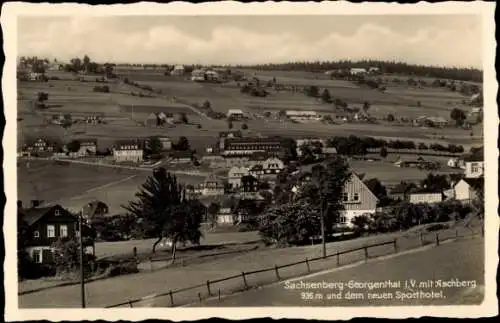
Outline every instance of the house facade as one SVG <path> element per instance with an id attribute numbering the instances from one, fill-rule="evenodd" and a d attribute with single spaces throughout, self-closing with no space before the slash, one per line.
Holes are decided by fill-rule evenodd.
<path id="1" fill-rule="evenodd" d="M 259 180 L 255 177 L 251 175 L 246 175 L 241 178 L 241 183 L 242 191 L 248 193 L 253 193 L 258 191 L 259 185 Z"/>
<path id="2" fill-rule="evenodd" d="M 204 182 L 200 184 L 195 187 L 195 193 L 199 194 L 203 196 L 213 196 L 224 195 L 225 191 L 225 186 L 224 182 L 219 179 L 214 175 L 212 174 L 207 177 Z"/>
<path id="3" fill-rule="evenodd" d="M 38 138 L 33 142 L 26 145 L 23 150 L 33 155 L 37 156 L 44 157 L 48 156 L 54 153 L 56 149 L 55 145 L 50 143 L 46 140 L 43 138 Z"/>
<path id="4" fill-rule="evenodd" d="M 350 74 L 353 75 L 363 75 L 367 73 L 367 70 L 364 68 L 351 68 L 349 71 Z"/>
<path id="5" fill-rule="evenodd" d="M 301 121 L 320 120 L 320 118 L 321 118 L 316 111 L 303 111 L 291 110 L 287 110 L 286 113 L 286 117 L 292 120 L 297 121 Z"/>
<path id="6" fill-rule="evenodd" d="M 158 137 L 159 140 L 162 146 L 162 150 L 171 150 L 172 148 L 172 142 L 171 138 L 167 137 Z"/>
<path id="7" fill-rule="evenodd" d="M 229 109 L 227 113 L 227 118 L 230 118 L 234 120 L 240 120 L 244 118 L 244 114 L 242 110 L 238 109 Z"/>
<path id="8" fill-rule="evenodd" d="M 80 147 L 78 151 L 78 155 L 83 156 L 95 155 L 97 151 L 97 139 L 79 139 Z"/>
<path id="9" fill-rule="evenodd" d="M 82 209 L 82 216 L 86 223 L 90 225 L 104 221 L 104 219 L 109 213 L 109 207 L 103 202 L 98 200 L 94 200 L 86 204 Z"/>
<path id="10" fill-rule="evenodd" d="M 145 124 L 149 127 L 155 127 L 159 126 L 159 119 L 157 114 L 155 113 L 150 113 L 146 119 Z"/>
<path id="11" fill-rule="evenodd" d="M 478 198 L 478 189 L 483 186 L 484 186 L 484 182 L 483 178 L 464 178 L 459 181 L 453 188 L 454 192 L 454 198 L 459 201 L 466 203 L 468 203 Z"/>
<path id="12" fill-rule="evenodd" d="M 427 203 L 430 204 L 435 203 L 439 203 L 443 201 L 443 193 L 441 192 L 436 192 L 423 190 L 420 190 L 409 193 L 407 198 L 410 203 L 413 204 Z"/>
<path id="13" fill-rule="evenodd" d="M 340 226 L 353 227 L 352 221 L 356 216 L 360 216 L 366 214 L 374 214 L 376 210 L 378 199 L 362 181 L 357 174 L 353 173 L 350 178 L 345 184 L 342 196 L 342 203 L 345 209 L 340 212 L 340 220 L 339 222 Z"/>
<path id="14" fill-rule="evenodd" d="M 185 69 L 183 65 L 176 65 L 172 71 L 171 70 L 171 75 L 174 76 L 183 76 L 185 71 Z"/>
<path id="15" fill-rule="evenodd" d="M 241 182 L 242 177 L 249 175 L 249 167 L 239 166 L 234 166 L 229 169 L 228 174 L 228 184 L 229 188 L 234 189 L 238 189 L 242 187 L 242 180 Z"/>
<path id="16" fill-rule="evenodd" d="M 233 225 L 235 221 L 234 220 L 234 216 L 231 203 L 227 202 L 223 202 L 225 203 L 222 203 L 216 215 L 216 221 L 218 225 Z"/>
<path id="17" fill-rule="evenodd" d="M 245 137 L 243 138 L 235 138 L 222 140 L 222 138 L 219 139 L 224 142 L 222 142 L 223 148 L 222 155 L 227 156 L 248 156 L 252 155 L 257 152 L 279 153 L 281 149 L 281 142 L 279 139 L 271 138 L 253 138 Z"/>
<path id="18" fill-rule="evenodd" d="M 112 150 L 113 154 L 114 161 L 118 163 L 123 162 L 128 162 L 139 163 L 143 161 L 143 144 L 137 140 L 125 140 L 121 141 L 117 141 Z"/>
<path id="19" fill-rule="evenodd" d="M 54 249 L 51 245 L 59 239 L 70 239 L 75 237 L 77 228 L 78 219 L 59 205 L 52 205 L 54 206 L 23 208 L 18 206 L 18 220 L 24 221 L 28 228 L 28 234 L 32 237 L 26 243 L 26 251 L 34 262 L 38 263 L 51 264 L 54 260 Z"/>
<path id="20" fill-rule="evenodd" d="M 482 176 L 484 176 L 484 161 L 476 161 L 470 160 L 465 162 L 465 177 L 468 178 L 478 178 Z"/>

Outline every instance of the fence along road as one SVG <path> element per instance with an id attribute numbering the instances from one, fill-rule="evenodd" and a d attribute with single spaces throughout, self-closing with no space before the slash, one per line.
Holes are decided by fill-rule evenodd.
<path id="1" fill-rule="evenodd" d="M 299 282 L 309 283 L 334 283 L 336 288 L 327 289 L 319 288 L 299 289 L 295 290 L 291 289 L 292 283 L 299 283 L 297 279 L 225 297 L 221 299 L 213 298 L 198 304 L 194 303 L 189 306 L 220 306 L 224 307 L 239 306 L 363 306 L 369 305 L 374 306 L 412 305 L 477 305 L 481 303 L 484 297 L 484 239 L 475 238 L 471 241 L 462 240 L 444 244 L 438 247 L 406 254 L 397 255 L 390 259 L 372 262 L 359 266 L 331 271 L 310 277 L 301 277 Z M 437 293 L 442 289 L 444 297 L 430 298 L 415 298 L 397 299 L 396 294 L 397 290 L 408 295 L 418 292 L 418 288 L 405 288 L 404 281 L 411 279 L 421 282 L 436 281 L 440 280 L 448 282 L 455 277 L 464 283 L 464 287 L 448 288 L 425 288 L 420 290 L 427 293 L 433 290 Z M 393 289 L 389 287 L 371 290 L 367 288 L 349 289 L 348 281 L 365 282 L 384 282 L 388 280 L 395 283 L 401 281 L 401 287 Z M 393 294 L 391 299 L 368 299 L 368 293 L 382 295 Z M 339 299 L 334 298 L 339 292 L 344 296 Z M 352 296 L 346 296 L 349 291 Z M 341 283 L 343 287 L 337 286 Z"/>
<path id="2" fill-rule="evenodd" d="M 236 275 L 206 282 L 180 289 L 170 290 L 112 305 L 106 308 L 123 307 L 171 307 L 180 306 L 195 302 L 201 303 L 205 300 L 214 298 L 219 299 L 225 295 L 247 290 L 253 287 L 270 284 L 279 281 L 302 275 L 339 267 L 361 261 L 367 261 L 371 258 L 383 256 L 432 244 L 438 246 L 445 241 L 450 241 L 461 238 L 480 235 L 484 231 L 476 232 L 468 230 L 464 232 L 456 229 L 433 233 L 409 235 L 409 237 L 396 239 L 380 243 L 368 245 L 344 251 L 331 253 L 325 258 L 319 257 L 286 264 L 247 272 L 243 271 Z"/>

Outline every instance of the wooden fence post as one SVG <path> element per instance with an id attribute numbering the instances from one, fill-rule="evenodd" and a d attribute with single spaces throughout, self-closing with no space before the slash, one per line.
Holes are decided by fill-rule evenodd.
<path id="1" fill-rule="evenodd" d="M 275 265 L 275 271 L 278 282 L 280 280 L 279 271 L 277 265 Z"/>
<path id="2" fill-rule="evenodd" d="M 435 238 L 436 242 L 436 246 L 439 246 L 439 235 L 437 232 Z"/>
<path id="3" fill-rule="evenodd" d="M 399 250 L 398 249 L 397 241 L 397 238 L 395 238 L 393 242 L 395 252 L 396 254 Z"/>
<path id="4" fill-rule="evenodd" d="M 364 246 L 365 261 L 369 260 L 368 259 L 368 250 L 367 246 Z"/>
<path id="5" fill-rule="evenodd" d="M 307 268 L 308 274 L 310 272 L 310 268 L 308 258 L 305 259 L 305 260 Z"/>
<path id="6" fill-rule="evenodd" d="M 208 279 L 206 283 L 207 287 L 208 295 L 211 296 L 212 294 L 211 293 L 210 286 L 210 282 Z"/>
<path id="7" fill-rule="evenodd" d="M 419 236 L 421 246 L 425 245 L 424 244 L 423 233 L 421 232 L 420 231 Z"/>
<path id="8" fill-rule="evenodd" d="M 129 304 L 130 308 L 133 308 L 133 304 L 132 301 L 129 301 Z"/>
<path id="9" fill-rule="evenodd" d="M 336 257 L 337 263 L 337 267 L 341 266 L 340 265 L 340 254 L 338 250 L 337 249 Z"/>
<path id="10" fill-rule="evenodd" d="M 244 285 L 244 289 L 247 289 L 248 287 L 248 285 L 246 279 L 245 274 L 246 273 L 242 272 L 242 277 Z"/>
<path id="11" fill-rule="evenodd" d="M 219 287 L 218 292 L 218 299 L 220 302 L 221 296 L 221 292 Z"/>
<path id="12" fill-rule="evenodd" d="M 202 300 L 201 294 L 199 291 L 198 293 L 199 301 L 201 304 Z"/>
<path id="13" fill-rule="evenodd" d="M 171 306 L 173 307 L 174 305 L 173 293 L 171 289 L 169 292 Z"/>
<path id="14" fill-rule="evenodd" d="M 457 239 L 459 235 L 458 233 L 458 229 L 456 229 L 455 236 Z"/>

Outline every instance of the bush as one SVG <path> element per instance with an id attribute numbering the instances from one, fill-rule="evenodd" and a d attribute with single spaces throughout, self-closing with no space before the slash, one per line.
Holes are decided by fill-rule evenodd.
<path id="1" fill-rule="evenodd" d="M 430 232 L 437 231 L 444 229 L 446 229 L 450 226 L 443 224 L 439 223 L 430 226 L 426 228 L 426 231 Z"/>
<path id="2" fill-rule="evenodd" d="M 135 261 L 128 261 L 126 262 L 122 262 L 114 264 L 113 264 L 106 269 L 105 274 L 106 276 L 111 277 L 128 274 L 138 273 L 139 271 L 137 264 Z"/>
<path id="3" fill-rule="evenodd" d="M 396 121 L 395 120 L 395 119 L 394 115 L 390 114 L 387 116 L 387 121 L 392 122 Z"/>
<path id="4" fill-rule="evenodd" d="M 94 92 L 109 93 L 110 91 L 109 86 L 105 85 L 103 86 L 95 86 L 93 89 Z"/>
<path id="5" fill-rule="evenodd" d="M 248 128 L 248 126 L 245 122 L 243 125 L 242 123 L 241 129 L 243 130 L 247 130 Z"/>
<path id="6" fill-rule="evenodd" d="M 387 157 L 388 153 L 386 148 L 384 147 L 382 147 L 380 151 L 380 156 L 384 158 Z"/>
<path id="7" fill-rule="evenodd" d="M 428 147 L 425 143 L 421 143 L 418 145 L 418 149 L 421 150 L 427 150 L 428 148 Z"/>

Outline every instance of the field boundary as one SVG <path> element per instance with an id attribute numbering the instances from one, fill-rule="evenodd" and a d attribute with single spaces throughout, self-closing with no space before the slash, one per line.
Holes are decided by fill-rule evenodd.
<path id="1" fill-rule="evenodd" d="M 395 239 L 383 242 L 364 246 L 343 251 L 337 251 L 324 257 L 306 258 L 303 260 L 278 266 L 269 267 L 247 272 L 243 271 L 239 274 L 236 274 L 228 277 L 212 280 L 207 280 L 206 282 L 183 288 L 171 290 L 161 293 L 157 293 L 139 298 L 104 307 L 107 308 L 113 308 L 127 306 L 133 308 L 135 304 L 139 303 L 145 300 L 153 300 L 157 298 L 168 296 L 170 307 L 175 307 L 184 306 L 191 303 L 177 304 L 174 299 L 175 294 L 198 289 L 205 288 L 207 297 L 203 298 L 200 291 L 197 295 L 200 303 L 205 300 L 218 296 L 220 298 L 222 294 L 220 288 L 216 294 L 214 285 L 228 281 L 238 279 L 241 287 L 236 291 L 244 291 L 252 288 L 248 283 L 247 278 L 260 273 L 271 272 L 275 273 L 276 282 L 282 281 L 279 270 L 284 268 L 297 266 L 306 264 L 307 274 L 314 274 L 310 267 L 310 263 L 322 260 L 336 258 L 336 268 L 341 268 L 352 264 L 353 263 L 341 264 L 339 256 L 363 251 L 365 256 L 360 260 L 354 262 L 354 263 L 362 261 L 366 262 L 370 259 L 375 259 L 388 256 L 387 254 L 383 255 L 370 257 L 369 252 L 369 248 L 392 245 L 394 251 L 388 255 L 393 255 L 402 252 L 398 245 L 398 238 L 393 238 Z M 443 243 L 449 242 L 464 237 L 478 236 L 479 235 L 484 236 L 484 229 L 479 233 L 459 236 L 457 229 L 452 237 L 440 237 L 440 232 L 425 234 L 419 233 L 419 246 L 402 251 L 404 252 L 434 245 L 436 247 Z M 432 242 L 426 241 L 425 236 L 432 235 Z M 257 286 L 267 285 L 269 284 L 257 284 Z"/>

